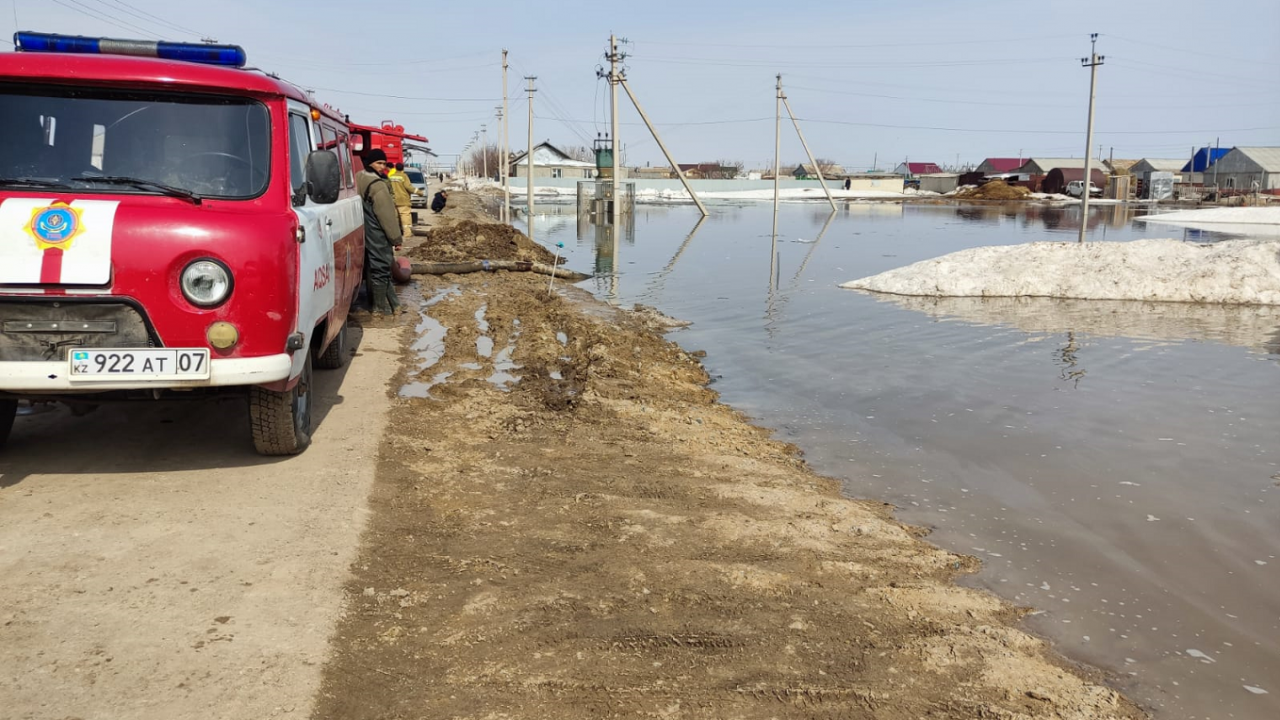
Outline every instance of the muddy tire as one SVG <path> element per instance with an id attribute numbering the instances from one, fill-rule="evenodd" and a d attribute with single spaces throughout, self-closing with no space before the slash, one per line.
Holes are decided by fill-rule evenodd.
<path id="1" fill-rule="evenodd" d="M 271 456 L 293 455 L 302 452 L 310 443 L 313 399 L 312 384 L 312 361 L 309 353 L 303 371 L 293 389 L 286 392 L 277 392 L 258 387 L 251 387 L 249 391 L 249 408 L 251 432 L 256 450 L 261 454 Z"/>
<path id="2" fill-rule="evenodd" d="M 8 439 L 16 416 L 17 406 L 17 400 L 6 400 L 0 399 L 0 448 L 3 448 Z"/>
<path id="3" fill-rule="evenodd" d="M 339 332 L 330 343 L 323 353 L 316 354 L 314 358 L 315 367 L 321 369 L 339 369 L 347 363 L 350 357 L 348 345 L 348 331 L 345 321 Z"/>

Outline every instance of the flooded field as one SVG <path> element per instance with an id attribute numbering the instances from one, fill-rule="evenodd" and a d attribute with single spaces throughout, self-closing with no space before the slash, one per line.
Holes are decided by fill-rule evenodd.
<path id="1" fill-rule="evenodd" d="M 1268 718 L 1280 717 L 1280 408 L 1280 310 L 1110 302 L 941 300 L 877 297 L 835 287 L 839 283 L 973 246 L 1076 238 L 1078 208 L 846 204 L 834 216 L 825 204 L 783 204 L 774 254 L 771 206 L 714 206 L 704 222 L 693 207 L 639 207 L 634 224 L 618 236 L 578 221 L 571 205 L 540 205 L 532 235 L 543 244 L 563 243 L 570 267 L 598 274 L 582 286 L 613 302 L 648 304 L 694 325 L 671 336 L 689 350 L 701 349 L 723 399 L 800 446 L 815 469 L 844 481 L 849 494 L 895 502 L 904 521 L 934 527 L 933 542 L 983 559 L 984 571 L 968 580 L 1036 610 L 1027 625 L 1053 640 L 1066 655 L 1115 672 L 1126 692 L 1164 718 Z M 1209 241 L 1230 237 L 1193 229 L 1136 223 L 1125 206 L 1102 206 L 1089 219 L 1092 240 L 1173 237 Z"/>

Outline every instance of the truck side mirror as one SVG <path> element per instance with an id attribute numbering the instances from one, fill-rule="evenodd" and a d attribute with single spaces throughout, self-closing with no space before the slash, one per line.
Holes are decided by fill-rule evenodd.
<path id="1" fill-rule="evenodd" d="M 316 204 L 330 204 L 336 202 L 339 196 L 342 184 L 341 171 L 338 156 L 334 153 L 327 150 L 316 150 L 309 154 L 306 161 L 306 175 L 309 196 Z"/>

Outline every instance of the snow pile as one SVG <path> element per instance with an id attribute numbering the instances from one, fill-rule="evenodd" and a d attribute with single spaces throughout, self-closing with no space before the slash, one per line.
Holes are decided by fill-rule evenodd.
<path id="1" fill-rule="evenodd" d="M 1280 224 L 1280 207 L 1226 207 L 1202 209 L 1143 216 L 1134 219 L 1141 222 L 1176 224 L 1226 223 L 1233 224 Z"/>
<path id="2" fill-rule="evenodd" d="M 840 285 L 844 288 L 911 296 L 984 297 L 1043 297 L 1112 300 L 1280 305 L 1280 241 L 1239 240 L 1203 245 L 1166 238 L 1117 243 L 1040 242 L 1017 245 L 973 248 Z"/>

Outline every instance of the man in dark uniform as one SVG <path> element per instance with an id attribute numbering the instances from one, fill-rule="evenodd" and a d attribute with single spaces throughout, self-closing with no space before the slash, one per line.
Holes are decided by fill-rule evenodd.
<path id="1" fill-rule="evenodd" d="M 394 314 L 399 304 L 392 282 L 391 269 L 395 261 L 394 249 L 402 244 L 403 236 L 390 182 L 385 175 L 387 163 L 385 153 L 380 149 L 374 149 L 363 155 L 364 169 L 357 177 L 357 189 L 363 199 L 365 231 L 365 254 L 364 279 L 374 315 Z"/>
<path id="2" fill-rule="evenodd" d="M 431 207 L 432 211 L 438 214 L 445 208 L 447 201 L 447 195 L 446 191 L 442 189 L 436 193 L 432 200 Z"/>

